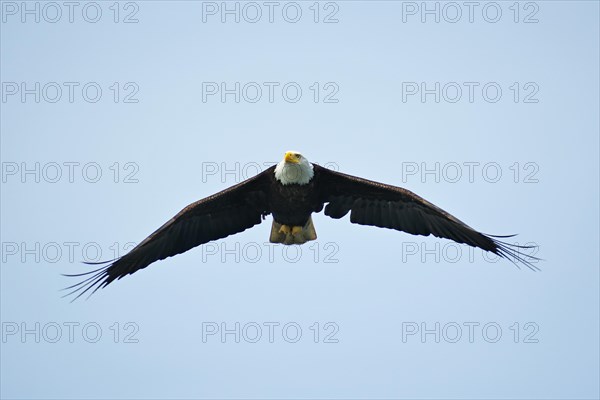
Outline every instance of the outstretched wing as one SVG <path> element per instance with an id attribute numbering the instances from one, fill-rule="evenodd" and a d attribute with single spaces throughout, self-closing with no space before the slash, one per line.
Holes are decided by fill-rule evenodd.
<path id="1" fill-rule="evenodd" d="M 66 276 L 87 276 L 86 279 L 65 289 L 73 289 L 66 296 L 79 292 L 76 298 L 93 289 L 90 294 L 114 281 L 148 266 L 152 263 L 184 252 L 196 246 L 240 232 L 260 223 L 265 215 L 269 214 L 267 195 L 268 191 L 267 187 L 271 180 L 269 175 L 273 173 L 273 166 L 258 175 L 232 187 L 189 205 L 145 239 L 127 254 L 115 260 L 92 264 L 107 264 L 99 269 L 81 274 Z"/>
<path id="2" fill-rule="evenodd" d="M 523 252 L 523 249 L 528 249 L 533 246 L 520 246 L 504 242 L 497 239 L 514 236 L 496 236 L 483 234 L 475 230 L 445 211 L 406 189 L 376 182 L 345 174 L 314 165 L 322 201 L 327 204 L 324 210 L 325 215 L 338 219 L 350 212 L 350 222 L 358 224 L 394 229 L 416 235 L 430 235 L 477 247 L 508 259 L 516 264 L 521 263 L 533 270 L 540 269 L 531 263 L 539 259 Z"/>

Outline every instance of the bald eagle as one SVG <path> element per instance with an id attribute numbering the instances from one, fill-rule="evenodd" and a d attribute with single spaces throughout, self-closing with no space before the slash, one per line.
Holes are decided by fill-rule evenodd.
<path id="1" fill-rule="evenodd" d="M 84 280 L 65 289 L 72 289 L 66 296 L 79 292 L 76 298 L 91 290 L 91 294 L 114 281 L 148 266 L 156 261 L 182 253 L 194 247 L 241 232 L 262 222 L 269 213 L 273 218 L 269 241 L 273 243 L 280 243 L 285 245 L 302 244 L 317 238 L 311 215 L 324 210 L 324 214 L 335 219 L 340 219 L 350 212 L 350 222 L 402 231 L 415 235 L 432 235 L 486 250 L 511 261 L 517 265 L 522 264 L 533 270 L 539 270 L 532 262 L 539 259 L 523 253 L 519 249 L 530 248 L 504 242 L 498 239 L 514 236 L 497 236 L 480 233 L 448 213 L 408 190 L 333 171 L 309 162 L 303 155 L 295 151 L 287 151 L 282 161 L 251 178 L 227 189 L 189 205 L 122 257 L 109 261 L 87 264 L 102 264 L 101 268 L 81 274 L 67 275 L 73 277 L 87 276 Z"/>

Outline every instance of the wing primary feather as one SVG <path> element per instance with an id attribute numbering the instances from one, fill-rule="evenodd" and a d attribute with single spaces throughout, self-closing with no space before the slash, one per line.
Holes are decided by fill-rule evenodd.
<path id="1" fill-rule="evenodd" d="M 71 288 L 76 288 L 61 297 L 67 297 L 78 292 L 80 292 L 76 297 L 71 300 L 71 302 L 76 300 L 96 285 L 103 279 L 105 279 L 107 275 L 106 270 L 103 270 L 90 277 L 83 281 L 70 287 L 64 289 L 62 290 L 67 290 Z"/>
<path id="2" fill-rule="evenodd" d="M 83 285 L 96 278 L 95 277 L 99 275 L 97 274 L 101 274 L 104 272 L 97 272 L 97 273 L 87 278 L 86 279 L 75 284 L 64 288 L 59 290 L 67 290 Z"/>
<path id="3" fill-rule="evenodd" d="M 543 261 L 542 259 L 531 255 L 522 253 L 517 249 L 528 249 L 537 248 L 537 246 L 525 246 L 513 244 L 497 240 L 493 240 L 494 244 L 498 247 L 494 253 L 503 258 L 507 259 L 520 269 L 520 265 L 515 261 L 517 261 L 524 265 L 533 271 L 542 271 L 539 267 L 533 264 L 533 262 Z"/>
<path id="4" fill-rule="evenodd" d="M 99 271 L 108 268 L 105 266 L 95 270 L 89 271 L 83 273 L 77 274 L 61 274 L 62 276 L 71 277 L 78 277 L 92 274 Z M 85 261 L 84 264 L 87 264 Z"/>
<path id="5" fill-rule="evenodd" d="M 115 261 L 119 258 L 118 257 L 110 260 L 107 260 L 95 262 L 84 261 L 82 262 L 83 264 L 92 265 L 98 265 L 110 263 Z"/>

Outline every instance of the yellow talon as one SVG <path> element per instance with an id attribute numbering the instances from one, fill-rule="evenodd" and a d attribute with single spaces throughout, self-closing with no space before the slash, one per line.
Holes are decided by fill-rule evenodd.
<path id="1" fill-rule="evenodd" d="M 301 226 L 293 226 L 291 232 L 293 236 L 295 236 L 301 233 L 302 233 L 303 227 Z"/>
<path id="2" fill-rule="evenodd" d="M 280 230 L 279 228 L 279 233 L 283 233 L 283 234 L 287 235 L 291 232 L 291 228 L 289 226 L 285 225 L 281 225 Z"/>

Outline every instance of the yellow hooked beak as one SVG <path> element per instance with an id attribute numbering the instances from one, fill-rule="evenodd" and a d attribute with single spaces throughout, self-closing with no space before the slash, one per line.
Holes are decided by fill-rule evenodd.
<path id="1" fill-rule="evenodd" d="M 285 162 L 292 163 L 299 163 L 300 161 L 300 155 L 296 154 L 298 153 L 288 151 L 287 153 L 286 151 L 284 158 Z"/>

